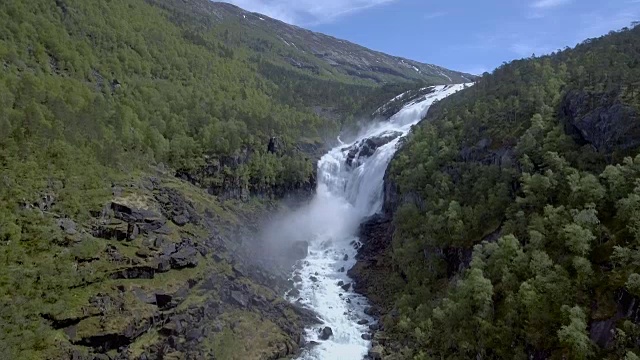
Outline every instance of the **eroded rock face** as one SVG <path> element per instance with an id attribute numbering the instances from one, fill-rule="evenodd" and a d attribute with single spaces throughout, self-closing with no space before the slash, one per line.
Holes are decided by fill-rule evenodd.
<path id="1" fill-rule="evenodd" d="M 637 109 L 621 102 L 615 94 L 593 93 L 583 90 L 574 90 L 567 93 L 562 104 L 562 112 L 566 120 L 566 130 L 576 138 L 590 144 L 600 152 L 609 154 L 615 151 L 629 151 L 640 147 L 640 115 Z"/>
<path id="2" fill-rule="evenodd" d="M 366 139 L 342 150 L 344 152 L 348 152 L 348 156 L 346 162 L 348 166 L 356 167 L 362 164 L 363 160 L 372 156 L 378 148 L 389 143 L 402 135 L 402 133 L 394 131 L 390 131 L 379 136 Z"/>

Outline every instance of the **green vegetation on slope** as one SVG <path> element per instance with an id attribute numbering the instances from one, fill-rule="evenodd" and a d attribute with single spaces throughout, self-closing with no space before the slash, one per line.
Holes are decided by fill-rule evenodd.
<path id="1" fill-rule="evenodd" d="M 82 321 L 78 337 L 99 337 L 98 330 L 109 331 L 109 326 L 84 326 L 97 320 L 93 317 L 81 321 L 82 308 L 98 293 L 116 294 L 124 281 L 113 281 L 114 273 L 145 261 L 154 267 L 146 238 L 127 243 L 90 235 L 98 218 L 104 218 L 104 207 L 114 200 L 114 184 L 131 184 L 131 178 L 145 178 L 149 169 L 164 169 L 194 172 L 206 168 L 200 185 L 214 190 L 229 185 L 255 192 L 274 187 L 295 188 L 312 182 L 314 161 L 299 149 L 318 147 L 327 136 L 332 136 L 355 114 L 373 111 L 367 97 L 391 98 L 400 89 L 393 87 L 375 87 L 345 76 L 338 79 L 308 74 L 268 62 L 268 52 L 260 59 L 250 45 L 226 42 L 217 31 L 193 19 L 143 1 L 50 0 L 8 0 L 0 2 L 0 358 L 64 358 L 70 336 L 51 324 L 60 315 L 63 323 Z M 310 107 L 332 108 L 337 115 L 334 121 L 322 119 Z M 57 222 L 61 219 L 72 219 L 77 228 L 63 231 Z M 184 272 L 162 274 L 166 284 L 188 274 Z M 216 209 L 217 216 L 233 218 L 235 209 Z M 128 189 L 134 198 L 146 192 L 142 186 Z M 119 223 L 108 230 L 128 232 L 127 223 Z M 111 253 L 124 254 L 122 263 L 108 259 Z M 110 324 L 123 315 L 101 314 Z M 171 236 L 192 236 L 189 226 Z M 269 152 L 270 141 L 275 138 L 279 148 Z M 214 209 L 221 206 L 215 196 L 210 198 Z M 200 234 L 194 241 L 202 243 L 208 234 Z M 135 300 L 131 306 L 127 311 L 137 312 Z M 198 269 L 201 273 L 208 263 L 202 262 Z"/>
<path id="2" fill-rule="evenodd" d="M 426 120 L 415 131 L 391 165 L 389 179 L 399 187 L 398 199 L 411 199 L 397 208 L 391 254 L 395 268 L 407 282 L 400 286 L 395 302 L 400 316 L 387 318 L 387 330 L 398 339 L 405 339 L 415 359 L 527 358 L 580 359 L 592 358 L 635 359 L 640 352 L 636 339 L 640 331 L 637 305 L 640 294 L 640 240 L 638 222 L 640 211 L 640 158 L 638 154 L 640 119 L 640 27 L 582 43 L 575 49 L 548 56 L 515 61 L 487 74 L 472 88 L 448 98 L 432 108 Z"/>

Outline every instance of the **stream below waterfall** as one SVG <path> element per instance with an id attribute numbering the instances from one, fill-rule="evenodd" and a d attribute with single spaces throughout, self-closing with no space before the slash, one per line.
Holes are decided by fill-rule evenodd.
<path id="1" fill-rule="evenodd" d="M 306 329 L 306 340 L 312 344 L 300 356 L 300 360 L 362 359 L 367 355 L 371 342 L 365 334 L 370 334 L 369 326 L 376 320 L 365 314 L 367 299 L 353 292 L 347 272 L 355 263 L 358 243 L 357 232 L 359 224 L 365 219 L 381 210 L 383 199 L 383 180 L 386 169 L 398 147 L 399 140 L 408 134 L 411 128 L 425 116 L 431 104 L 461 90 L 470 84 L 434 86 L 430 93 L 408 103 L 396 114 L 386 121 L 380 122 L 362 131 L 355 141 L 335 147 L 322 157 L 318 164 L 318 184 L 315 197 L 305 208 L 295 212 L 288 220 L 301 230 L 309 244 L 308 256 L 296 267 L 292 278 L 299 293 L 288 299 L 300 303 L 318 314 L 323 324 Z M 333 334 L 321 333 L 325 327 L 331 328 Z"/>

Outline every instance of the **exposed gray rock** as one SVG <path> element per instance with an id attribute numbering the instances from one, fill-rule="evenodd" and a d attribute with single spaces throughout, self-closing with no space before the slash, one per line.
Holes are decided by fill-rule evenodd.
<path id="1" fill-rule="evenodd" d="M 172 268 L 179 269 L 189 267 L 196 267 L 198 264 L 198 251 L 193 247 L 189 246 L 185 246 L 175 253 L 170 255 L 170 262 Z"/>
<path id="2" fill-rule="evenodd" d="M 65 218 L 57 220 L 58 226 L 68 235 L 75 235 L 77 232 L 76 227 L 76 223 L 70 219 Z"/>
<path id="3" fill-rule="evenodd" d="M 621 102 L 615 94 L 593 93 L 583 90 L 572 90 L 567 93 L 562 104 L 562 110 L 565 116 L 568 133 L 592 145 L 599 151 L 607 154 L 616 151 L 625 151 L 632 150 L 640 146 L 640 115 L 637 109 Z"/>
<path id="4" fill-rule="evenodd" d="M 359 166 L 363 160 L 373 155 L 378 148 L 387 144 L 402 135 L 402 133 L 394 131 L 390 131 L 379 136 L 365 139 L 349 147 L 342 149 L 343 152 L 348 152 L 346 163 L 350 166 L 355 167 Z"/>
<path id="5" fill-rule="evenodd" d="M 176 215 L 178 216 L 174 216 L 172 220 L 175 224 L 182 227 L 189 223 L 189 219 L 185 216 L 183 215 Z"/>
<path id="6" fill-rule="evenodd" d="M 322 340 L 327 340 L 334 335 L 331 327 L 325 327 L 321 330 L 319 338 Z"/>
<path id="7" fill-rule="evenodd" d="M 237 291 L 232 291 L 231 294 L 231 299 L 239 305 L 243 307 L 247 307 L 249 302 L 247 295 L 241 292 Z"/>

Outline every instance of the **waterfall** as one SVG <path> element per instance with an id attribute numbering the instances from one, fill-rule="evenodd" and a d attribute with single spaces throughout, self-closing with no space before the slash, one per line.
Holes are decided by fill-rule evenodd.
<path id="1" fill-rule="evenodd" d="M 345 272 L 355 264 L 356 248 L 358 244 L 357 231 L 359 225 L 365 218 L 381 211 L 383 199 L 383 180 L 386 169 L 398 147 L 399 140 L 408 134 L 411 128 L 425 116 L 431 104 L 464 88 L 465 84 L 431 87 L 429 93 L 407 104 L 396 114 L 387 120 L 363 129 L 355 141 L 335 147 L 322 157 L 318 164 L 318 183 L 316 195 L 309 205 L 294 214 L 290 221 L 309 244 L 309 254 L 296 270 L 293 277 L 299 292 L 291 301 L 296 301 L 318 313 L 324 324 L 306 329 L 306 338 L 312 345 L 301 354 L 300 360 L 362 359 L 366 355 L 370 346 L 370 340 L 366 340 L 370 326 L 375 320 L 364 313 L 368 300 L 353 292 L 349 285 L 352 281 Z M 333 334 L 327 338 L 320 333 L 326 327 L 330 327 Z"/>

